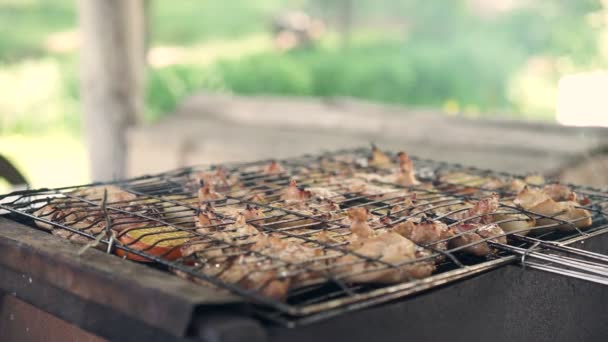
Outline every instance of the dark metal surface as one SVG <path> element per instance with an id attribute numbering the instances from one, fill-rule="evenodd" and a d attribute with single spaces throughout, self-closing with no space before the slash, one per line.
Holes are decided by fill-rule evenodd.
<path id="1" fill-rule="evenodd" d="M 418 341 L 491 341 L 500 342 L 525 341 L 602 342 L 608 340 L 608 287 L 585 281 L 511 265 L 410 298 L 338 317 L 331 320 L 293 329 L 274 327 L 269 328 L 269 341 L 298 341 L 333 342 L 338 341 L 361 342 L 378 341 L 389 342 Z M 602 235 L 585 241 L 576 243 L 571 246 L 608 255 L 608 235 Z"/>
<path id="2" fill-rule="evenodd" d="M 515 266 L 508 266 L 483 275 L 396 303 L 343 316 L 327 321 L 291 330 L 278 328 L 271 329 L 270 341 L 338 341 L 367 342 L 376 340 L 387 341 L 567 341 L 606 341 L 608 333 L 607 317 L 608 287 L 570 278 L 553 275 L 533 270 L 524 270 Z"/>
<path id="3" fill-rule="evenodd" d="M 108 340 L 93 334 L 82 329 L 76 325 L 63 320 L 13 296 L 0 291 L 0 341 L 6 342 L 10 342 L 14 341 L 19 342 L 63 342 L 67 341 L 88 342 L 108 342 Z"/>
<path id="4" fill-rule="evenodd" d="M 4 218 L 0 217 L 0 249 L 2 253 L 0 264 L 4 273 L 0 278 L 0 289 L 8 293 L 12 293 L 69 321 L 77 323 L 87 329 L 98 331 L 107 328 L 113 331 L 126 317 L 174 336 L 184 336 L 191 322 L 193 312 L 200 304 L 227 303 L 233 302 L 237 299 L 230 295 L 200 286 L 142 265 L 126 262 L 116 257 L 92 249 L 81 255 L 77 255 L 77 245 L 42 232 L 31 229 Z M 98 307 L 103 313 L 90 321 L 87 312 L 93 307 Z M 76 299 L 81 300 L 80 305 L 73 304 Z M 40 290 L 46 287 L 48 294 Z M 30 287 L 35 290 L 27 291 Z"/>

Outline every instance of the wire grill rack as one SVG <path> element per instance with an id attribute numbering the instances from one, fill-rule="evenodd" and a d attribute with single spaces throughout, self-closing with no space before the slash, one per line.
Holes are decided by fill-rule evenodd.
<path id="1" fill-rule="evenodd" d="M 377 304 L 433 288 L 517 261 L 508 245 L 526 251 L 544 241 L 575 241 L 608 232 L 608 195 L 596 189 L 569 186 L 580 196 L 588 199 L 587 204 L 581 206 L 593 214 L 593 225 L 581 232 L 575 222 L 528 211 L 515 206 L 510 201 L 517 195 L 503 186 L 486 187 L 493 181 L 524 180 L 521 176 L 420 159 L 412 158 L 420 184 L 409 186 L 388 182 L 382 177 L 394 171 L 369 166 L 369 149 L 357 149 L 282 160 L 280 172 L 266 172 L 270 161 L 184 168 L 156 175 L 139 177 L 128 180 L 71 187 L 20 191 L 0 196 L 0 208 L 11 212 L 13 217 L 49 231 L 56 235 L 89 245 L 99 244 L 107 251 L 141 261 L 197 282 L 230 291 L 253 303 L 258 315 L 288 325 L 311 322 L 356 309 Z M 367 208 L 372 228 L 380 232 L 412 218 L 424 216 L 443 222 L 449 227 L 480 217 L 459 218 L 458 213 L 468 210 L 473 202 L 497 192 L 500 199 L 499 209 L 490 215 L 508 214 L 515 215 L 496 222 L 507 222 L 524 218 L 544 218 L 547 224 L 532 228 L 540 233 L 531 238 L 520 235 L 518 231 L 506 233 L 509 245 L 497 241 L 497 235 L 462 246 L 440 249 L 441 241 L 418 245 L 416 258 L 394 262 L 349 248 L 350 225 L 345 220 L 348 208 Z M 306 210 L 287 205 L 280 197 L 292 180 L 296 180 L 299 187 L 306 189 L 324 188 L 325 203 L 333 203 L 331 215 L 321 209 L 311 209 L 306 203 L 319 202 L 317 195 L 304 200 Z M 432 275 L 421 278 L 410 276 L 390 284 L 354 281 L 355 277 L 390 270 L 398 271 L 408 267 L 422 267 L 430 263 L 435 266 Z M 199 172 L 222 172 L 230 180 L 216 186 L 216 196 L 200 204 L 198 177 Z M 270 236 L 284 242 L 295 250 L 290 254 L 271 248 L 254 248 L 259 236 Z M 235 226 L 237 212 L 253 208 L 262 213 L 245 224 L 256 229 L 242 234 Z M 111 185 L 135 195 L 123 200 L 88 190 Z M 481 257 L 463 253 L 468 246 L 484 243 L 497 247 L 492 254 Z M 206 226 L 196 222 L 196 217 L 210 204 L 215 216 Z M 357 191 L 343 185 L 353 179 L 363 180 L 370 187 Z M 267 289 L 289 285 L 288 295 L 279 299 Z M 184 246 L 200 246 L 195 253 L 186 256 L 182 253 Z M 574 227 L 566 232 L 548 228 L 565 225 Z M 226 275 L 237 268 L 236 275 Z M 127 241 L 125 234 L 133 234 Z"/>

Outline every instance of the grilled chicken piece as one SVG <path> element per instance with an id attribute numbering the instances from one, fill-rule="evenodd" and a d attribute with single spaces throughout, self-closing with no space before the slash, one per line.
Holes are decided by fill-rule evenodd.
<path id="1" fill-rule="evenodd" d="M 344 217 L 345 213 L 341 211 L 338 204 L 330 200 L 314 199 L 306 202 L 294 203 L 290 205 L 278 205 L 282 208 L 299 214 L 314 217 L 309 219 L 302 217 L 299 221 L 288 222 L 279 225 L 275 225 L 275 227 L 286 227 L 305 224 L 306 223 L 310 223 L 324 221 L 332 221 Z M 293 218 L 298 217 L 294 215 Z"/>
<path id="2" fill-rule="evenodd" d="M 280 198 L 287 204 L 298 203 L 307 200 L 313 195 L 309 192 L 299 187 L 295 179 L 291 179 L 289 185 L 283 192 Z"/>
<path id="3" fill-rule="evenodd" d="M 92 216 L 97 212 L 101 213 L 100 208 L 94 206 L 84 202 L 80 203 L 78 199 L 79 198 L 101 204 L 104 195 L 104 191 L 107 191 L 107 195 L 106 202 L 108 206 L 112 205 L 123 206 L 136 199 L 135 195 L 125 191 L 115 186 L 106 186 L 104 187 L 94 187 L 85 189 L 77 190 L 68 194 L 71 197 L 53 199 L 46 205 L 42 207 L 33 213 L 36 216 L 59 223 L 74 222 L 74 228 L 80 229 L 83 228 L 88 228 L 93 224 L 95 220 Z M 41 228 L 49 230 L 55 229 L 55 227 L 49 224 L 36 220 L 36 224 Z M 93 219 L 87 219 L 90 215 Z"/>
<path id="4" fill-rule="evenodd" d="M 492 214 L 496 211 L 499 205 L 498 195 L 494 193 L 490 196 L 482 199 L 476 202 L 473 207 L 463 212 L 456 213 L 452 217 L 458 220 L 465 220 L 469 223 L 486 223 L 493 222 Z"/>
<path id="5" fill-rule="evenodd" d="M 434 269 L 432 263 L 426 262 L 420 262 L 401 265 L 401 263 L 415 260 L 417 249 L 415 244 L 406 238 L 394 232 L 385 232 L 373 237 L 363 238 L 353 242 L 349 248 L 356 253 L 379 261 L 371 261 L 365 260 L 355 255 L 347 255 L 339 259 L 337 265 L 345 265 L 333 267 L 335 271 L 345 274 L 343 280 L 347 282 L 358 283 L 396 283 L 405 281 L 414 278 L 421 278 L 430 275 Z"/>
<path id="6" fill-rule="evenodd" d="M 527 185 L 523 180 L 517 178 L 513 178 L 515 179 L 512 179 L 510 183 L 509 182 L 508 190 L 512 191 L 517 193 L 524 189 Z"/>
<path id="7" fill-rule="evenodd" d="M 256 289 L 266 296 L 279 299 L 285 298 L 290 287 L 298 287 L 298 284 L 319 277 L 320 273 L 315 270 L 315 258 L 319 256 L 319 251 L 298 243 L 271 236 L 265 236 L 251 247 L 250 251 L 259 253 L 262 255 L 252 254 L 239 256 L 220 276 L 221 280 L 236 283 L 249 289 Z"/>
<path id="8" fill-rule="evenodd" d="M 444 206 L 438 207 L 438 204 L 445 204 L 451 201 L 455 201 L 455 199 L 447 197 L 443 198 L 433 198 L 432 201 L 440 201 L 445 198 L 445 201 L 434 204 L 430 203 L 428 200 L 416 193 L 412 193 L 406 196 L 402 202 L 395 204 L 390 208 L 390 215 L 399 217 L 408 216 L 420 216 L 424 217 L 424 213 L 432 213 L 441 215 L 453 210 L 452 206 Z"/>
<path id="9" fill-rule="evenodd" d="M 546 226 L 548 227 L 536 228 L 533 231 L 538 234 L 542 234 L 556 229 L 564 231 L 572 231 L 587 228 L 592 225 L 591 213 L 587 210 L 579 207 L 579 203 L 571 201 L 556 202 L 553 197 L 560 199 L 566 197 L 576 199 L 575 193 L 569 194 L 560 187 L 546 187 L 541 190 L 528 187 L 525 187 L 517 196 L 514 200 L 514 204 L 533 213 L 544 216 L 536 219 L 536 227 Z"/>
<path id="10" fill-rule="evenodd" d="M 443 223 L 439 221 L 431 220 L 424 217 L 418 222 L 411 219 L 401 223 L 392 228 L 392 231 L 401 235 L 420 245 L 430 245 L 434 248 L 445 251 L 447 248 L 447 241 L 442 241 L 450 238 L 453 236 L 453 232 Z"/>
<path id="11" fill-rule="evenodd" d="M 215 227 L 207 227 L 210 226 L 220 224 L 223 222 L 215 213 L 211 204 L 208 202 L 204 209 L 200 209 L 194 219 L 196 227 L 199 227 L 198 232 L 202 233 L 206 233 L 215 229 Z"/>
<path id="12" fill-rule="evenodd" d="M 332 220 L 340 217 L 343 215 L 338 204 L 332 200 L 321 196 L 315 196 L 315 193 L 327 194 L 326 192 L 319 190 L 323 188 L 317 188 L 312 191 L 298 187 L 295 180 L 291 180 L 289 185 L 283 192 L 281 196 L 282 202 L 273 203 L 274 206 L 288 211 L 315 218 L 308 218 L 300 216 L 294 214 L 283 217 L 276 221 L 286 221 L 273 224 L 273 228 L 284 228 L 307 225 L 305 227 L 289 231 L 293 233 L 305 233 L 314 227 L 310 224 L 319 223 L 323 220 Z"/>
<path id="13" fill-rule="evenodd" d="M 313 197 L 324 200 L 329 200 L 336 201 L 344 198 L 338 193 L 339 192 L 333 191 L 324 187 L 309 187 L 305 189 L 305 190 L 313 196 Z"/>
<path id="14" fill-rule="evenodd" d="M 232 251 L 254 243 L 264 235 L 255 227 L 247 223 L 244 215 L 240 215 L 236 218 L 236 222 L 223 228 L 213 227 L 205 227 L 209 225 L 218 223 L 211 213 L 201 212 L 198 216 L 198 227 L 197 232 L 206 236 L 192 240 L 184 244 L 181 248 L 181 255 L 188 256 L 214 247 L 213 252 L 214 256 L 222 255 L 224 252 L 229 253 Z"/>
<path id="15" fill-rule="evenodd" d="M 200 188 L 205 184 L 210 184 L 210 189 L 214 189 L 220 192 L 226 192 L 240 187 L 240 179 L 238 175 L 229 175 L 227 170 L 221 166 L 216 169 L 207 171 L 200 172 L 195 175 L 195 185 L 199 185 Z"/>
<path id="16" fill-rule="evenodd" d="M 404 152 L 399 152 L 398 155 L 400 165 L 398 173 L 395 180 L 396 183 L 403 186 L 412 186 L 420 183 L 416 180 L 414 167 L 413 166 L 413 162 L 410 160 L 408 155 Z"/>
<path id="17" fill-rule="evenodd" d="M 509 233 L 513 233 L 521 235 L 527 235 L 530 231 L 531 228 L 535 226 L 536 220 L 532 217 L 522 213 L 518 210 L 509 208 L 501 208 L 500 212 L 496 212 L 493 216 L 494 222 L 505 232 Z M 512 202 L 507 201 L 503 203 L 507 206 L 515 206 Z"/>
<path id="18" fill-rule="evenodd" d="M 222 241 L 227 243 L 238 244 L 245 244 L 253 242 L 258 238 L 260 234 L 259 230 L 250 224 L 247 223 L 245 215 L 240 215 L 236 218 L 236 222 L 234 224 L 226 226 L 226 228 L 217 232 L 213 233 L 212 238 L 216 240 Z"/>
<path id="19" fill-rule="evenodd" d="M 552 218 L 541 218 L 537 219 L 537 226 L 549 225 L 553 225 L 547 229 L 556 229 L 562 231 L 576 231 L 577 229 L 584 229 L 590 227 L 592 223 L 591 213 L 587 210 L 579 207 L 580 205 L 576 202 L 569 201 L 559 202 L 551 202 L 548 200 L 538 205 L 531 211 L 539 213 L 544 212 L 548 214 L 544 214 Z M 542 229 L 538 229 L 535 232 L 541 231 L 542 232 L 546 230 Z"/>
<path id="20" fill-rule="evenodd" d="M 365 260 L 354 254 L 349 254 L 342 257 L 337 261 L 334 270 L 341 274 L 345 274 L 344 281 L 358 283 L 395 283 L 414 278 L 421 278 L 430 275 L 434 269 L 433 261 L 424 261 L 402 265 L 402 263 L 415 260 L 417 256 L 417 247 L 412 241 L 392 231 L 375 231 L 368 225 L 368 212 L 366 208 L 349 208 L 348 214 L 352 222 L 350 229 L 353 234 L 347 239 L 350 243 L 347 248 L 357 254 L 381 261 L 373 261 Z M 391 267 L 387 263 L 396 267 Z"/>
<path id="21" fill-rule="evenodd" d="M 257 206 L 248 204 L 244 205 L 241 203 L 234 204 L 218 206 L 211 209 L 216 213 L 226 217 L 235 218 L 242 214 L 244 215 L 247 221 L 258 220 L 266 217 L 263 209 Z"/>
<path id="22" fill-rule="evenodd" d="M 505 234 L 501 228 L 494 224 L 468 224 L 464 223 L 456 226 L 452 228 L 453 233 L 459 235 L 452 238 L 449 242 L 450 248 L 456 248 L 471 244 L 474 244 L 461 249 L 465 252 L 477 256 L 485 256 L 491 254 L 492 250 L 484 239 L 495 237 L 494 239 L 489 239 L 492 241 L 507 244 L 506 236 L 497 236 Z"/>
<path id="23" fill-rule="evenodd" d="M 381 186 L 369 183 L 375 180 L 386 182 L 391 182 L 395 181 L 389 176 L 381 176 L 373 174 L 361 173 L 356 173 L 353 178 L 341 179 L 343 178 L 337 178 L 330 180 L 330 184 L 332 184 L 340 187 L 341 192 L 356 194 L 358 196 L 364 196 L 373 199 L 383 199 L 396 197 L 407 193 L 406 189 L 395 188 L 388 186 Z"/>
<path id="24" fill-rule="evenodd" d="M 355 208 L 349 208 L 347 212 L 348 213 L 348 217 L 351 221 L 350 229 L 353 234 L 358 238 L 366 238 L 373 237 L 375 234 L 374 230 L 371 228 L 367 221 L 369 212 L 368 212 L 367 208 L 361 207 Z"/>
<path id="25" fill-rule="evenodd" d="M 274 160 L 264 167 L 263 173 L 268 175 L 279 174 L 284 173 L 285 171 L 284 167 L 276 161 Z"/>
<path id="26" fill-rule="evenodd" d="M 492 253 L 492 250 L 484 239 L 495 237 L 492 241 L 503 243 L 507 242 L 504 232 L 498 225 L 491 223 L 493 220 L 492 214 L 498 209 L 498 196 L 494 193 L 492 196 L 479 200 L 468 210 L 456 214 L 453 216 L 461 222 L 451 228 L 454 237 L 449 241 L 448 246 L 451 248 L 457 248 L 474 243 L 473 245 L 463 248 L 462 251 L 478 256 L 485 256 Z"/>
<path id="27" fill-rule="evenodd" d="M 198 191 L 198 198 L 201 203 L 204 203 L 218 200 L 226 198 L 221 194 L 215 191 L 213 184 L 211 182 L 207 182 L 201 181 L 199 190 Z"/>
<path id="28" fill-rule="evenodd" d="M 543 187 L 542 192 L 548 195 L 552 200 L 560 202 L 561 201 L 566 201 L 577 202 L 577 195 L 568 187 L 561 184 L 557 183 L 553 184 L 547 185 Z"/>
<path id="29" fill-rule="evenodd" d="M 104 195 L 104 191 L 107 191 L 106 205 L 129 212 L 125 213 L 118 211 L 109 211 L 112 225 L 111 229 L 119 232 L 126 229 L 148 226 L 156 224 L 154 219 L 163 219 L 162 208 L 158 203 L 149 203 L 145 201 L 136 200 L 136 196 L 115 186 L 108 186 L 104 187 L 95 187 L 76 191 L 69 194 L 71 196 L 94 202 L 100 205 Z M 54 199 L 48 204 L 34 212 L 36 216 L 95 236 L 105 229 L 107 223 L 105 212 L 99 207 L 69 197 L 67 198 Z M 55 235 L 78 242 L 87 242 L 91 240 L 86 237 L 41 221 L 35 221 L 39 227 L 49 230 Z"/>
<path id="30" fill-rule="evenodd" d="M 295 287 L 304 282 L 309 282 L 314 279 L 324 281 L 321 271 L 314 269 L 326 265 L 314 259 L 323 254 L 319 251 L 296 241 L 287 240 L 271 235 L 259 234 L 252 245 L 248 248 L 241 249 L 236 256 L 220 254 L 200 248 L 187 250 L 189 256 L 196 252 L 200 262 L 206 262 L 200 270 L 205 274 L 218 278 L 224 282 L 259 291 L 262 295 L 278 299 L 284 299 L 290 287 Z"/>
<path id="31" fill-rule="evenodd" d="M 391 158 L 379 149 L 373 144 L 372 145 L 372 153 L 371 155 L 368 159 L 368 165 L 374 167 L 382 169 L 386 169 L 392 167 L 393 164 Z"/>
<path id="32" fill-rule="evenodd" d="M 136 195 L 126 191 L 116 186 L 109 185 L 107 186 L 94 187 L 78 190 L 70 194 L 73 196 L 78 197 L 93 201 L 99 201 L 100 204 L 105 192 L 103 191 L 107 191 L 107 203 L 109 204 L 119 202 L 128 202 L 132 201 L 136 199 Z"/>
<path id="33" fill-rule="evenodd" d="M 530 185 L 541 186 L 545 184 L 546 182 L 545 177 L 539 174 L 531 174 L 527 176 L 524 179 L 525 183 Z"/>

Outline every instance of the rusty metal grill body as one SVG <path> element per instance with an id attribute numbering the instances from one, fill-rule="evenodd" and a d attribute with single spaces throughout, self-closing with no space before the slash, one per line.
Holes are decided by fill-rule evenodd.
<path id="1" fill-rule="evenodd" d="M 335 180 L 341 181 L 339 169 L 347 167 L 358 173 L 387 174 L 388 172 L 371 167 L 365 161 L 369 153 L 366 149 L 328 153 L 279 161 L 286 171 L 278 174 L 266 174 L 260 170 L 270 161 L 221 166 L 229 175 L 238 176 L 239 189 L 229 188 L 222 192 L 223 198 L 210 201 L 215 208 L 260 206 L 267 216 L 248 221 L 262 232 L 324 252 L 319 258 L 297 263 L 284 259 L 280 255 L 250 250 L 251 243 L 221 240 L 203 232 L 194 223 L 199 209 L 194 176 L 201 171 L 215 170 L 218 167 L 191 167 L 160 174 L 111 183 L 99 183 L 76 187 L 22 191 L 0 197 L 0 208 L 7 210 L 21 219 L 37 220 L 93 241 L 95 238 L 112 249 L 119 249 L 152 261 L 148 264 L 166 271 L 179 271 L 198 281 L 231 291 L 255 306 L 255 314 L 289 326 L 297 323 L 309 323 L 352 310 L 370 306 L 437 287 L 517 261 L 518 259 L 507 251 L 498 251 L 489 257 L 474 257 L 461 252 L 464 246 L 443 251 L 431 245 L 418 246 L 430 251 L 430 254 L 398 265 L 358 254 L 339 244 L 321 241 L 316 234 L 325 230 L 348 233 L 348 227 L 339 219 L 287 209 L 279 198 L 291 179 L 296 179 L 301 187 L 324 187 L 338 194 L 332 199 L 341 207 L 337 214 L 344 213 L 349 207 L 366 207 L 373 216 L 389 217 L 392 225 L 422 214 L 440 220 L 450 226 L 463 223 L 453 215 L 466 209 L 467 202 L 488 196 L 495 191 L 500 194 L 501 202 L 498 212 L 508 210 L 534 217 L 542 216 L 504 203 L 516 195 L 504 189 L 485 189 L 478 181 L 487 177 L 504 180 L 523 177 L 462 166 L 412 158 L 421 184 L 407 187 L 376 179 L 368 182 L 383 191 L 381 195 L 342 191 Z M 204 270 L 203 265 L 194 265 L 187 258 L 169 259 L 148 253 L 148 249 L 134 248 L 133 245 L 148 234 L 126 244 L 116 242 L 116 240 L 72 227 L 77 222 L 63 221 L 50 211 L 45 217 L 32 214 L 37 210 L 63 199 L 60 205 L 85 213 L 78 220 L 86 219 L 88 211 L 95 220 L 92 227 L 108 217 L 99 212 L 120 215 L 130 218 L 110 225 L 128 224 L 133 222 L 146 223 L 135 229 L 170 227 L 175 231 L 185 232 L 186 237 L 206 242 L 211 250 L 222 250 L 224 258 L 228 254 L 234 258 L 254 255 L 253 260 L 264 265 L 263 271 L 282 269 L 281 277 L 291 277 L 314 270 L 321 281 L 291 291 L 285 301 L 261 295 L 262 289 L 244 288 L 236 282 L 226 282 Z M 331 263 L 319 272 L 318 265 L 329 258 L 336 260 L 351 254 L 359 263 L 372 264 L 371 272 L 443 257 L 432 276 L 391 285 L 354 284 L 343 279 L 352 275 L 339 262 Z M 508 234 L 509 244 L 529 249 L 534 241 L 561 241 L 567 243 L 582 240 L 608 231 L 607 209 L 608 195 L 595 189 L 572 187 L 580 195 L 590 199 L 590 204 L 583 207 L 593 213 L 593 226 L 585 231 L 553 232 L 535 236 L 533 241 L 514 234 Z M 102 203 L 102 198 L 86 198 L 74 191 L 96 186 L 112 184 L 138 196 L 128 203 L 110 202 Z M 440 175 L 464 171 L 470 178 L 453 183 L 440 181 Z M 206 226 L 221 231 L 229 228 L 235 217 L 224 214 L 221 223 Z M 545 216 L 555 221 L 543 228 L 573 223 Z M 164 214 L 156 215 L 141 207 L 161 207 Z M 250 198 L 255 193 L 263 194 L 269 201 L 262 202 Z M 403 208 L 404 199 L 415 197 L 416 201 L 409 207 Z M 465 205 L 465 209 L 442 212 L 443 208 Z M 183 236 L 155 240 L 154 245 Z M 385 228 L 381 222 L 374 229 Z M 476 243 L 489 242 L 490 237 Z M 143 206 L 134 206 L 135 201 Z"/>

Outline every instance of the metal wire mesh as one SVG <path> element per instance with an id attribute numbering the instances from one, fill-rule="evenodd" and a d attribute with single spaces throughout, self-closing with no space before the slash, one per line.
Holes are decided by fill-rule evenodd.
<path id="1" fill-rule="evenodd" d="M 413 158 L 418 183 L 406 185 L 394 179 L 395 167 L 381 167 L 369 162 L 370 150 L 360 149 L 282 160 L 188 168 L 129 180 L 73 187 L 22 191 L 0 196 L 0 207 L 60 237 L 91 245 L 98 241 L 106 250 L 136 261 L 147 262 L 195 282 L 231 291 L 252 302 L 265 317 L 285 323 L 311 321 L 415 293 L 476 274 L 515 261 L 510 253 L 491 248 L 494 243 L 506 243 L 526 249 L 533 243 L 522 235 L 530 233 L 536 241 L 561 241 L 586 237 L 608 231 L 608 194 L 595 189 L 569 186 L 580 199 L 572 206 L 589 212 L 593 223 L 583 228 L 579 222 L 587 218 L 570 218 L 558 213 L 550 215 L 526 209 L 512 203 L 517 194 L 512 185 L 515 181 L 533 187 L 535 179 Z M 383 244 L 397 226 L 411 221 L 418 225 L 437 222 L 453 233 L 433 240 Z M 365 208 L 365 227 L 373 230 L 372 237 L 363 238 L 355 233 L 356 208 Z M 477 203 L 493 196 L 499 197 L 497 210 L 474 212 Z M 506 232 L 484 235 L 479 232 L 490 226 L 508 227 L 513 222 L 526 223 Z M 295 201 L 284 196 L 289 190 L 302 197 Z M 388 154 L 395 164 L 398 156 Z M 393 252 L 400 257 L 389 257 Z"/>

